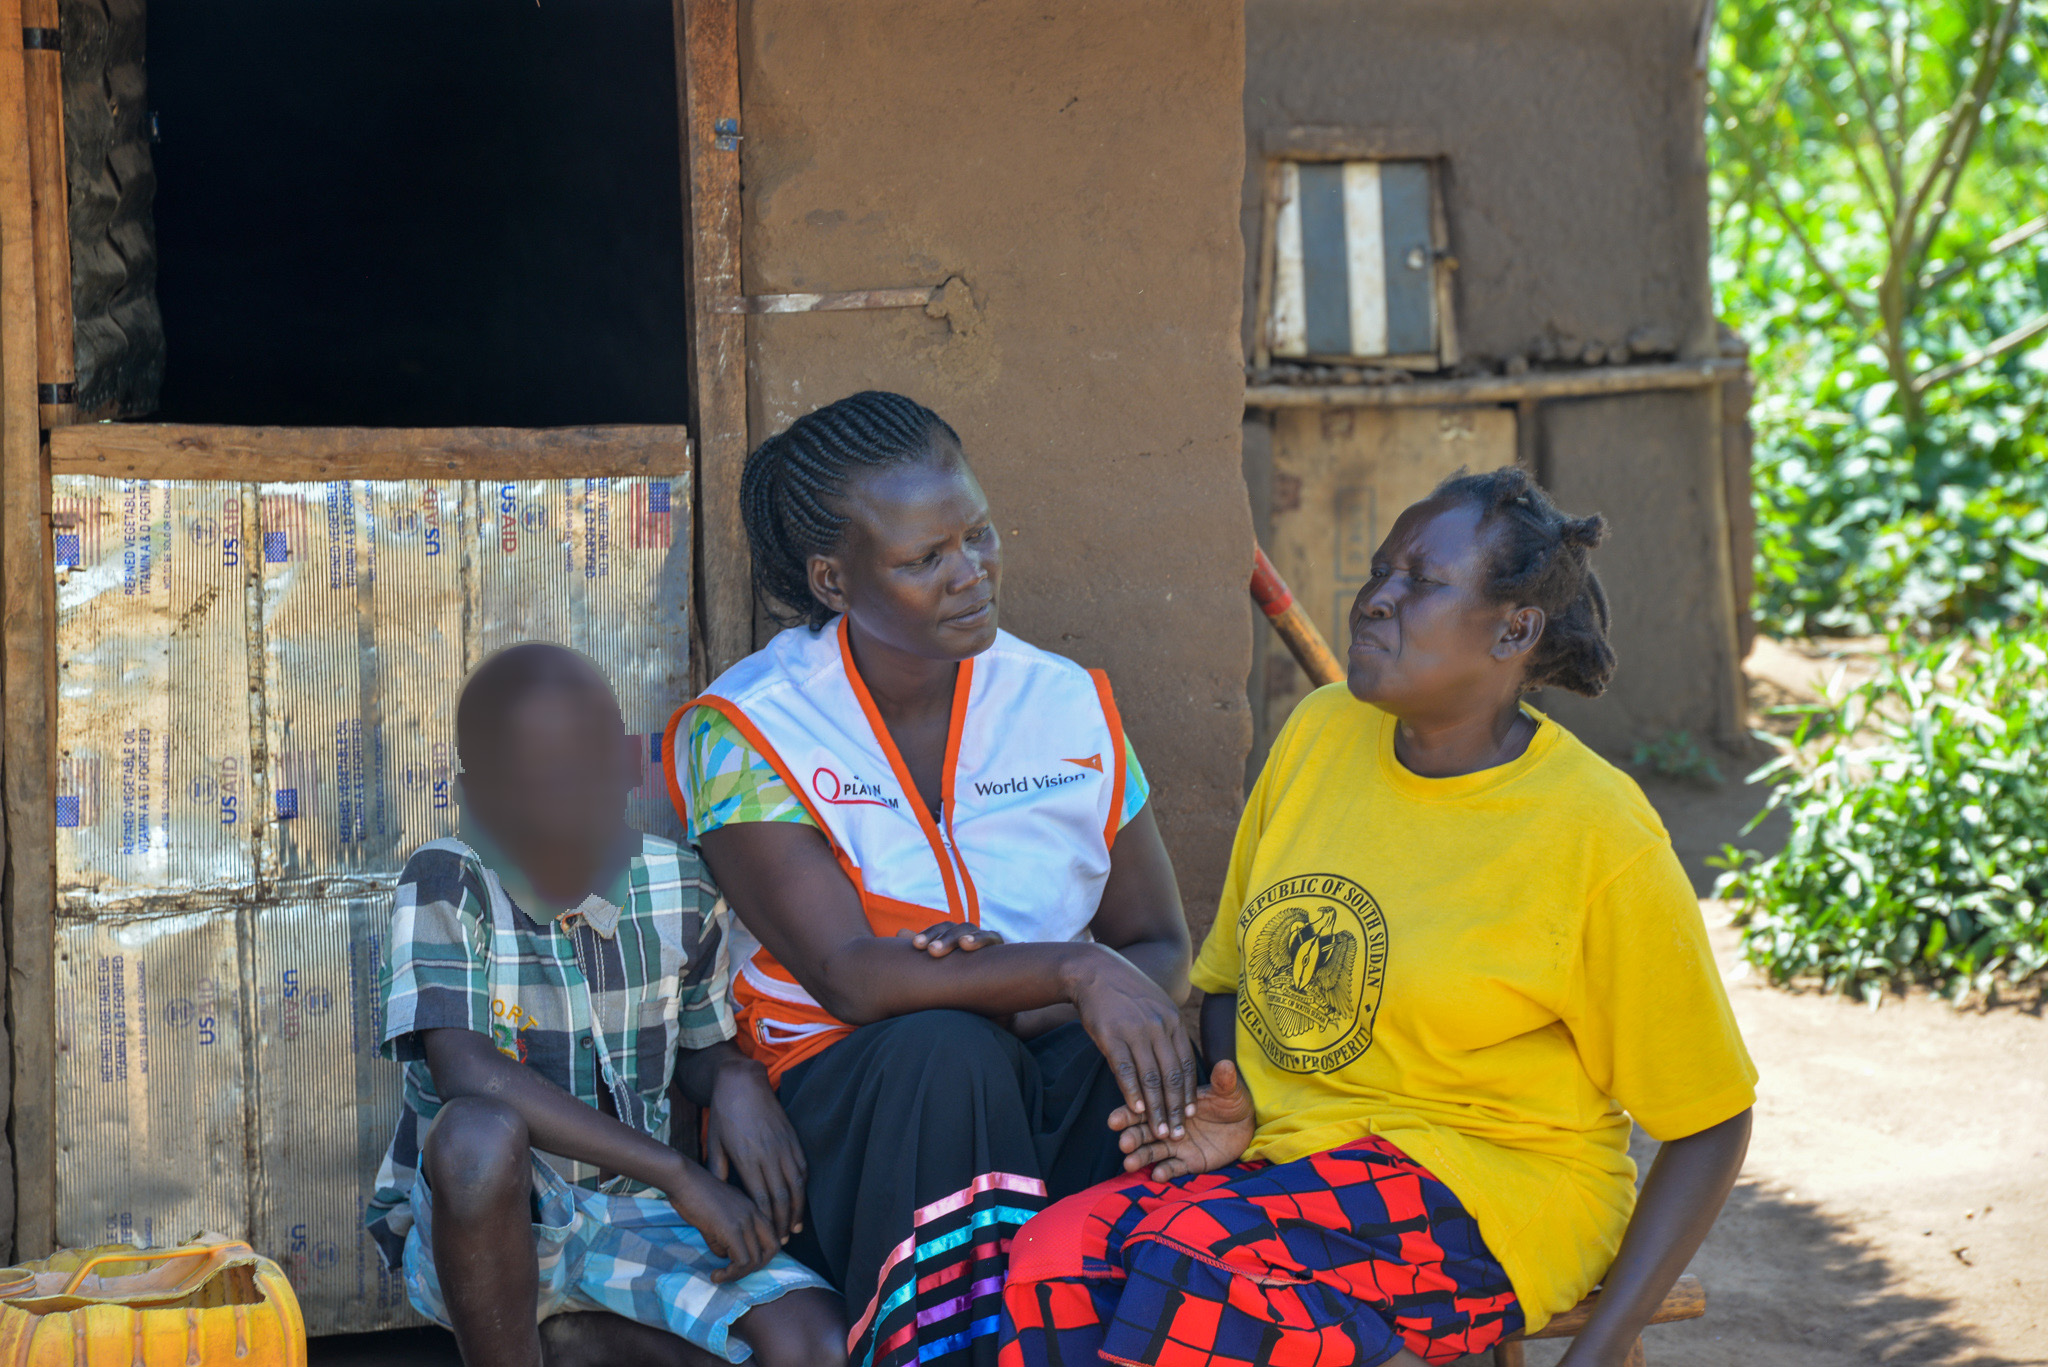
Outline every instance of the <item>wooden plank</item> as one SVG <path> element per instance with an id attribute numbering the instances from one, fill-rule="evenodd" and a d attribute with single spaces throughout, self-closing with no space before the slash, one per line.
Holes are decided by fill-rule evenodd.
<path id="1" fill-rule="evenodd" d="M 1277 251 L 1276 235 L 1283 185 L 1282 162 L 1269 159 L 1265 164 L 1262 193 L 1263 198 L 1258 281 L 1256 290 L 1252 356 L 1253 366 L 1263 369 L 1270 364 L 1273 341 L 1272 315 Z"/>
<path id="2" fill-rule="evenodd" d="M 1649 1323 L 1659 1324 L 1698 1318 L 1706 1313 L 1706 1296 L 1703 1285 L 1696 1276 L 1688 1274 L 1680 1277 L 1653 1314 Z M 1597 1290 L 1572 1308 L 1554 1317 L 1536 1334 L 1521 1336 L 1532 1339 L 1572 1337 L 1585 1329 L 1598 1306 L 1600 1294 Z"/>
<path id="3" fill-rule="evenodd" d="M 1709 525 L 1709 547 L 1720 592 L 1715 595 L 1715 623 L 1722 650 L 1726 652 L 1727 666 L 1723 672 L 1716 740 L 1733 750 L 1748 740 L 1748 686 L 1743 670 L 1742 622 L 1749 606 L 1736 600 L 1733 560 L 1734 533 L 1732 512 L 1729 505 L 1722 432 L 1722 395 L 1718 392 L 1705 396 L 1710 430 L 1703 446 L 1699 477 L 1704 492 Z"/>
<path id="4" fill-rule="evenodd" d="M 1541 406 L 1538 400 L 1531 398 L 1516 400 L 1516 464 L 1540 485 L 1545 483 L 1543 464 L 1541 434 Z"/>
<path id="5" fill-rule="evenodd" d="M 1306 353 L 1305 310 L 1306 286 L 1302 244 L 1300 165 L 1286 161 L 1280 164 L 1279 206 L 1274 229 L 1275 264 L 1272 307 L 1268 317 L 1272 354 L 1299 358 Z"/>
<path id="6" fill-rule="evenodd" d="M 1429 181 L 1432 250 L 1434 258 L 1432 268 L 1437 320 L 1438 341 L 1437 350 L 1443 366 L 1450 367 L 1460 363 L 1461 353 L 1454 308 L 1454 274 L 1458 263 L 1451 251 L 1444 180 L 1449 173 L 1449 159 L 1439 158 L 1431 163 Z"/>
<path id="7" fill-rule="evenodd" d="M 702 626 L 705 659 L 692 662 L 696 683 L 706 682 L 752 651 L 754 610 L 751 567 L 740 507 L 741 476 L 748 451 L 745 318 L 733 305 L 742 299 L 740 247 L 740 156 L 736 137 L 716 131 L 722 121 L 737 130 L 741 113 L 736 0 L 673 0 L 691 305 L 691 410 L 698 441 L 697 486 L 697 620 Z"/>
<path id="8" fill-rule="evenodd" d="M 751 315 L 908 308 L 923 308 L 935 301 L 942 292 L 938 287 L 913 286 L 842 292 L 766 294 L 723 299 L 716 305 L 719 312 Z"/>
<path id="9" fill-rule="evenodd" d="M 0 675 L 4 684 L 4 787 L 11 895 L 7 909 L 8 1008 L 13 1060 L 12 1117 L 15 1203 L 14 1257 L 33 1258 L 49 1253 L 54 1235 L 55 1146 L 54 1141 L 54 791 L 52 757 L 53 582 L 43 509 L 47 485 L 37 410 L 34 239 L 21 0 L 0 0 L 0 490 Z"/>
<path id="10" fill-rule="evenodd" d="M 1305 125 L 1268 129 L 1263 136 L 1261 149 L 1267 157 L 1298 161 L 1345 160 L 1433 159 L 1446 154 L 1441 134 L 1422 128 L 1365 128 L 1330 125 Z"/>
<path id="11" fill-rule="evenodd" d="M 451 429 L 295 428 L 141 424 L 84 424 L 51 433 L 50 465 L 53 473 L 147 478 L 319 481 L 341 479 L 414 479 L 438 476 L 473 479 L 538 479 L 683 474 L 689 469 L 690 432 L 678 426 L 606 426 L 558 429 L 455 428 Z"/>
<path id="12" fill-rule="evenodd" d="M 65 157 L 61 55 L 53 46 L 25 51 L 25 83 L 34 242 L 38 371 L 41 427 L 53 429 L 76 419 L 73 309 Z M 59 27 L 58 0 L 23 0 L 23 27 L 49 36 Z"/>
<path id="13" fill-rule="evenodd" d="M 1403 407 L 1482 403 L 1512 403 L 1527 399 L 1553 399 L 1710 386 L 1739 374 L 1745 363 L 1738 360 L 1716 359 L 1707 361 L 1530 372 L 1523 374 L 1368 385 L 1247 385 L 1246 408 L 1288 408 Z M 1375 358 L 1374 364 L 1386 364 L 1386 358 Z"/>

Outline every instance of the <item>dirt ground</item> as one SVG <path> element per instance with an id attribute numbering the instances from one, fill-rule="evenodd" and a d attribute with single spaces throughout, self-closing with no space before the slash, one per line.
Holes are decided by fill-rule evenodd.
<path id="1" fill-rule="evenodd" d="M 1693 1268 L 1708 1289 L 1708 1315 L 1700 1321 L 1654 1328 L 1646 1338 L 1646 1356 L 1660 1367 L 1753 1363 L 1822 1367 L 1856 1363 L 1982 1365 L 2048 1362 L 2048 1020 L 2015 1008 L 1965 1013 L 1928 998 L 1888 1002 L 1875 1011 L 1853 1001 L 1769 989 L 1742 967 L 1724 906 L 1706 906 L 1739 1020 L 1761 1073 L 1755 1135 L 1744 1177 Z M 1656 1146 L 1639 1134 L 1638 1160 L 1646 1166 Z"/>
<path id="2" fill-rule="evenodd" d="M 1702 860 L 1730 842 L 1762 849 L 1781 838 L 1778 822 L 1740 836 L 1763 799 L 1729 764 L 1729 781 L 1713 787 L 1648 778 L 1644 781 L 1699 889 L 1734 1006 L 1762 1076 L 1755 1135 L 1744 1177 L 1692 1269 L 1708 1288 L 1708 1313 L 1703 1320 L 1651 1328 L 1645 1340 L 1652 1367 L 1848 1367 L 1853 1364 L 2001 1367 L 2048 1363 L 2048 1017 L 2036 1006 L 1961 1012 L 1928 998 L 1889 999 L 1875 1012 L 1859 1002 L 1769 988 L 1743 966 L 1726 906 L 1709 898 L 1714 873 Z M 432 1332 L 316 1341 L 311 1361 L 333 1367 L 439 1367 L 456 1361 L 445 1336 Z M 1765 641 L 1750 661 L 1759 702 L 1796 701 L 1833 662 Z M 1563 1345 L 1539 1342 L 1528 1349 L 1531 1364 L 1550 1367 Z M 1656 1145 L 1638 1133 L 1637 1159 L 1646 1169 Z"/>
<path id="3" fill-rule="evenodd" d="M 1965 1012 L 1923 997 L 1888 999 L 1875 1011 L 1855 1001 L 1770 988 L 1743 965 L 1727 906 L 1708 898 L 1703 904 L 1736 1012 L 1761 1075 L 1755 1134 L 1743 1179 L 1692 1268 L 1708 1289 L 1708 1313 L 1703 1320 L 1652 1328 L 1644 1339 L 1652 1367 L 1713 1367 L 1737 1363 L 1816 1367 L 1856 1364 L 1967 1364 L 1977 1367 L 2048 1363 L 2048 1022 L 2037 1005 Z M 1702 861 L 1725 843 L 1768 850 L 1783 840 L 1780 820 L 1739 835 L 1764 798 L 1730 769 L 1730 781 L 1713 788 L 1646 778 L 1645 783 L 1702 895 L 1710 893 L 1715 872 Z M 1840 671 L 1851 684 L 1871 673 L 1868 642 L 1821 651 L 1763 640 L 1748 661 L 1757 705 L 1812 700 L 1815 683 Z M 1534 1343 L 1528 1361 L 1550 1367 L 1563 1346 Z M 1638 1132 L 1637 1159 L 1646 1168 L 1657 1146 Z"/>

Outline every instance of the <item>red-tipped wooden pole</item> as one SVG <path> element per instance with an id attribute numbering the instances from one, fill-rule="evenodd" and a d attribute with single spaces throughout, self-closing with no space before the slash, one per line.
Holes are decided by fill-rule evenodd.
<path id="1" fill-rule="evenodd" d="M 1319 687 L 1344 680 L 1347 673 L 1306 612 L 1302 609 L 1261 548 L 1255 546 L 1254 565 L 1250 583 L 1251 595 L 1314 685 Z"/>

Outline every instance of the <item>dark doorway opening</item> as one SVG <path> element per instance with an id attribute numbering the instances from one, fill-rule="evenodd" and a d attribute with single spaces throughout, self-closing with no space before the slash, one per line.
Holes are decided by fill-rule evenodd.
<path id="1" fill-rule="evenodd" d="M 147 95 L 158 119 L 156 222 L 167 361 L 159 420 L 205 423 L 398 426 L 680 423 L 686 419 L 685 266 L 672 14 L 665 0 L 150 0 Z"/>

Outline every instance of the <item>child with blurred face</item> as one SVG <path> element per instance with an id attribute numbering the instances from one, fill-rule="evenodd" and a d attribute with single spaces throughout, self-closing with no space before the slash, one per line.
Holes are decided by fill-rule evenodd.
<path id="1" fill-rule="evenodd" d="M 805 1159 L 761 1068 L 732 1048 L 726 908 L 692 850 L 629 828 L 624 806 L 640 775 L 615 696 L 596 666 L 567 648 L 533 642 L 492 655 L 471 677 L 456 708 L 464 817 L 461 839 L 426 844 L 408 862 L 394 899 L 384 1052 L 405 1064 L 404 1103 L 369 1222 L 419 1311 L 452 1329 L 468 1364 L 739 1362 L 757 1353 L 771 1366 L 843 1361 L 843 1309 L 823 1281 L 780 1251 L 802 1218 Z M 709 1110 L 703 1166 L 669 1143 L 672 1091 Z"/>

